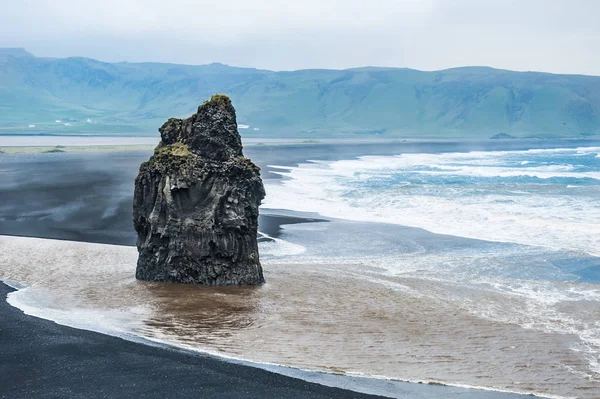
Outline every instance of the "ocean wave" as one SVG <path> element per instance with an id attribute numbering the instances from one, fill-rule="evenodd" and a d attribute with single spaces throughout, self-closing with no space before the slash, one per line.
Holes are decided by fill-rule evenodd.
<path id="1" fill-rule="evenodd" d="M 288 241 L 273 237 L 259 231 L 260 236 L 267 238 L 267 241 L 259 242 L 259 250 L 261 255 L 276 257 L 292 256 L 301 254 L 307 251 L 304 246 L 298 244 L 292 243 Z"/>
<path id="2" fill-rule="evenodd" d="M 564 164 L 564 157 L 578 150 L 544 150 L 431 154 L 406 154 L 394 156 L 367 156 L 350 160 L 304 164 L 294 167 L 279 167 L 277 173 L 284 177 L 283 181 L 267 182 L 268 195 L 262 206 L 268 208 L 320 213 L 324 216 L 350 220 L 383 222 L 423 228 L 432 232 L 470 238 L 581 251 L 600 256 L 600 204 L 591 199 L 600 195 L 600 171 L 596 165 Z M 529 163 L 522 167 L 522 158 L 529 154 Z M 521 180 L 525 177 L 533 177 L 541 180 Z M 577 190 L 565 190 L 584 185 Z"/>

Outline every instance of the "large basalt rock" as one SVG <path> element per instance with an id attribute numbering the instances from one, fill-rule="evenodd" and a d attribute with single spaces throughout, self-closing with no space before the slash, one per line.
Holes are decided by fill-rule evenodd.
<path id="1" fill-rule="evenodd" d="M 265 194 L 258 167 L 243 156 L 240 136 L 237 130 L 235 111 L 228 96 L 216 95 L 198 108 L 198 112 L 187 119 L 169 119 L 160 129 L 161 141 L 149 161 L 142 164 L 135 182 L 134 204 L 134 227 L 138 234 L 137 246 L 139 254 L 136 273 L 136 279 L 212 285 L 252 285 L 264 282 L 257 244 L 258 208 Z"/>

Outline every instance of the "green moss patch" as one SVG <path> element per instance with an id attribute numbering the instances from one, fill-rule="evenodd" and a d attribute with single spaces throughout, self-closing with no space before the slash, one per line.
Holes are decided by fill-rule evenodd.
<path id="1" fill-rule="evenodd" d="M 154 151 L 156 156 L 174 156 L 183 157 L 193 155 L 189 150 L 188 145 L 180 142 L 178 142 L 168 145 L 164 145 L 160 144 Z"/>
<path id="2" fill-rule="evenodd" d="M 207 106 L 216 106 L 222 109 L 224 109 L 231 105 L 231 100 L 227 95 L 219 94 L 214 94 L 210 99 L 210 100 L 205 101 L 202 105 L 202 107 Z"/>

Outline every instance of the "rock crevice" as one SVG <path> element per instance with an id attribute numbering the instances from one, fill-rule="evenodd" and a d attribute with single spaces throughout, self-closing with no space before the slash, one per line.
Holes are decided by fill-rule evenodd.
<path id="1" fill-rule="evenodd" d="M 265 282 L 259 259 L 257 240 L 258 208 L 265 194 L 258 167 L 248 159 L 243 157 L 241 140 L 237 127 L 235 111 L 228 96 L 216 95 L 199 107 L 197 113 L 186 119 L 170 119 L 160 128 L 161 140 L 150 160 L 142 164 L 135 182 L 134 203 L 134 227 L 138 234 L 137 246 L 139 254 L 136 275 L 137 279 L 211 285 L 253 285 Z"/>

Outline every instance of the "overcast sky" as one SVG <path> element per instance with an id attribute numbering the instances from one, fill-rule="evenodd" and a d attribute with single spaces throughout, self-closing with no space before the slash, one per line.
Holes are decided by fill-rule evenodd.
<path id="1" fill-rule="evenodd" d="M 24 47 L 36 55 L 56 57 L 83 56 L 108 61 L 150 61 L 195 64 L 219 62 L 231 65 L 280 70 L 315 68 L 346 68 L 371 65 L 435 70 L 466 65 L 483 65 L 507 69 L 600 75 L 600 0 L 287 0 L 3 0 L 0 15 L 0 47 Z"/>

